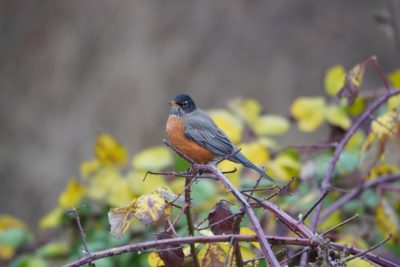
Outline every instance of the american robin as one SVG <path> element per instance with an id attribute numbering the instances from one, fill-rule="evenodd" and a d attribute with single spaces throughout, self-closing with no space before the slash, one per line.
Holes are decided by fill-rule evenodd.
<path id="1" fill-rule="evenodd" d="M 197 109 L 196 105 L 190 96 L 186 94 L 178 94 L 173 100 L 169 101 L 171 108 L 171 112 L 167 121 L 166 128 L 166 133 L 171 146 L 191 159 L 195 162 L 200 164 L 217 162 L 222 159 L 226 158 L 231 161 L 242 164 L 246 167 L 254 170 L 262 176 L 271 181 L 275 181 L 261 169 L 248 160 L 238 149 L 222 130 L 216 125 L 209 115 L 200 109 Z"/>

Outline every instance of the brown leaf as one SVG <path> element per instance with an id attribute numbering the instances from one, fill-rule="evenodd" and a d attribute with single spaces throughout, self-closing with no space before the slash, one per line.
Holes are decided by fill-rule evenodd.
<path id="1" fill-rule="evenodd" d="M 157 252 L 159 256 L 167 267 L 179 267 L 183 266 L 184 260 L 184 254 L 183 249 L 179 246 L 181 245 L 163 245 L 159 246 L 160 250 Z M 176 237 L 174 234 L 166 232 L 163 232 L 159 234 L 158 233 L 157 240 L 167 239 Z"/>
<path id="2" fill-rule="evenodd" d="M 339 91 L 338 96 L 341 98 L 346 97 L 348 100 L 349 105 L 352 105 L 355 99 L 358 95 L 360 90 L 361 85 L 362 85 L 365 68 L 366 67 L 362 64 L 358 64 L 352 68 L 346 75 L 345 83 L 342 89 Z"/>
<path id="3" fill-rule="evenodd" d="M 199 260 L 202 267 L 224 267 L 225 265 L 225 260 L 226 254 L 224 250 L 217 244 L 206 244 L 200 251 L 198 255 Z"/>
<path id="4" fill-rule="evenodd" d="M 227 205 L 222 202 L 218 202 L 211 211 L 208 216 L 208 219 L 209 225 L 214 225 L 210 227 L 212 232 L 216 235 L 223 234 L 232 234 L 233 232 L 234 218 L 232 215 L 232 213 Z M 231 218 L 227 219 L 225 219 L 229 217 Z"/>

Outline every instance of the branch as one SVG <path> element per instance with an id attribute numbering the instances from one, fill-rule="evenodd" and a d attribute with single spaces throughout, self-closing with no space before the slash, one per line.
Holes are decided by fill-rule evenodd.
<path id="1" fill-rule="evenodd" d="M 238 241 L 247 242 L 251 242 L 258 241 L 258 235 L 216 235 L 214 236 L 206 236 L 184 237 L 171 238 L 167 239 L 156 240 L 116 247 L 101 251 L 95 252 L 71 263 L 64 265 L 64 267 L 75 267 L 84 265 L 92 261 L 130 252 L 139 251 L 141 252 L 153 248 L 157 248 L 161 246 L 168 246 L 189 244 L 202 243 L 208 243 L 229 242 L 233 238 Z M 315 247 L 319 245 L 317 241 L 309 239 L 301 238 L 266 236 L 262 236 L 267 239 L 272 243 L 279 244 L 305 246 L 310 246 Z"/>
<path id="2" fill-rule="evenodd" d="M 186 219 L 187 217 L 188 231 L 190 236 L 194 236 L 194 229 L 190 206 L 191 202 L 190 191 L 191 189 L 190 184 L 191 186 L 191 181 L 195 179 L 185 178 L 185 203 L 187 206 L 186 210 L 185 208 Z M 197 256 L 194 244 L 190 244 L 190 249 L 193 262 L 193 266 L 197 267 L 201 267 L 200 266 Z"/>
<path id="3" fill-rule="evenodd" d="M 258 235 L 217 235 L 215 236 L 178 237 L 166 239 L 156 240 L 116 247 L 101 251 L 95 252 L 71 263 L 64 265 L 64 267 L 76 267 L 81 266 L 93 261 L 103 258 L 111 257 L 117 255 L 136 251 L 141 252 L 153 248 L 157 248 L 161 246 L 168 246 L 189 244 L 202 243 L 207 243 L 230 242 L 232 239 L 243 242 L 251 242 L 258 241 Z M 309 247 L 316 247 L 322 245 L 317 241 L 312 239 L 287 237 L 264 236 L 271 244 L 290 245 Z M 370 261 L 385 267 L 399 267 L 394 263 L 377 255 L 366 252 L 368 253 L 361 255 Z M 363 251 L 356 248 L 350 247 L 340 244 L 334 243 L 330 243 L 330 246 L 335 249 L 341 250 L 353 255 L 363 253 Z"/>
<path id="4" fill-rule="evenodd" d="M 247 201 L 237 188 L 236 189 L 233 185 L 221 172 L 221 171 L 214 166 L 210 165 L 198 164 L 194 164 L 193 168 L 203 172 L 211 173 L 215 175 L 233 194 L 241 204 L 244 210 L 253 226 L 258 238 L 258 240 L 261 246 L 261 250 L 265 258 L 272 267 L 279 267 L 280 265 L 277 259 L 274 254 L 270 245 L 267 240 L 259 222 L 253 210 Z"/>
<path id="5" fill-rule="evenodd" d="M 390 175 L 377 177 L 375 180 L 362 183 L 360 185 L 341 197 L 335 202 L 328 207 L 321 215 L 321 222 L 325 219 L 332 213 L 336 210 L 340 208 L 352 199 L 357 197 L 358 196 L 364 191 L 370 188 L 376 187 L 382 184 L 393 182 L 397 180 L 400 180 L 400 174 L 392 174 Z"/>
<path id="6" fill-rule="evenodd" d="M 391 97 L 400 94 L 400 90 L 389 90 L 387 93 L 381 96 L 371 104 L 367 108 L 347 132 L 339 143 L 335 150 L 334 154 L 329 163 L 328 168 L 321 184 L 321 188 L 319 200 L 323 195 L 329 192 L 330 182 L 331 179 L 338 160 L 347 143 L 350 139 L 366 120 L 368 120 L 370 115 L 376 110 Z M 316 207 L 315 211 L 312 218 L 311 229 L 314 233 L 319 223 L 319 219 L 322 207 L 322 203 L 319 203 Z"/>

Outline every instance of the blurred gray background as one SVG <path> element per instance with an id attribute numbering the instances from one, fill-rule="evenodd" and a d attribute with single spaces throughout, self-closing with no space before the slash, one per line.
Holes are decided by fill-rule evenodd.
<path id="1" fill-rule="evenodd" d="M 203 109 L 223 107 L 227 100 L 237 96 L 257 97 L 268 112 L 286 115 L 294 98 L 301 95 L 321 95 L 323 75 L 327 68 L 338 63 L 350 67 L 370 55 L 376 54 L 385 71 L 390 71 L 399 66 L 393 40 L 373 19 L 374 15 L 387 13 L 386 2 L 381 0 L 328 1 L 324 0 L 288 1 L 225 0 L 131 1 L 108 0 L 62 1 L 3 1 L 0 6 L 0 213 L 11 213 L 35 225 L 36 220 L 55 206 L 59 194 L 71 176 L 78 175 L 80 162 L 92 158 L 92 147 L 96 134 L 102 132 L 111 133 L 127 146 L 131 155 L 147 146 L 159 144 L 164 136 L 164 125 L 168 112 L 167 101 L 178 92 L 189 92 Z M 285 141 L 300 144 L 306 140 L 305 135 L 293 134 L 297 139 L 290 138 Z M 374 72 L 368 71 L 369 85 L 379 85 Z"/>

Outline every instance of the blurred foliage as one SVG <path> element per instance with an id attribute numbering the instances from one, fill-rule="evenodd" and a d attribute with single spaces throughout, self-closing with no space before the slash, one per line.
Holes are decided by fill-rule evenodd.
<path id="1" fill-rule="evenodd" d="M 150 147 L 130 157 L 125 147 L 112 136 L 102 133 L 96 139 L 94 150 L 95 158 L 81 163 L 79 176 L 68 181 L 54 208 L 39 221 L 39 228 L 46 233 L 37 238 L 23 221 L 6 214 L 0 215 L 0 262 L 6 262 L 15 267 L 29 266 L 36 267 L 47 266 L 79 258 L 82 254 L 82 245 L 71 208 L 76 207 L 79 212 L 90 250 L 95 251 L 129 243 L 155 239 L 153 234 L 162 231 L 168 219 L 176 217 L 180 210 L 171 204 L 182 205 L 182 196 L 185 180 L 167 175 L 147 174 L 147 171 L 185 170 L 189 165 L 165 146 Z M 305 213 L 315 202 L 319 191 L 317 185 L 325 173 L 333 151 L 330 147 L 311 147 L 306 152 L 296 147 L 285 148 L 274 138 L 296 130 L 294 124 L 302 132 L 314 132 L 324 124 L 331 130 L 330 138 L 316 142 L 336 142 L 372 100 L 359 94 L 364 72 L 364 65 L 358 65 L 346 72 L 343 66 L 337 65 L 327 70 L 324 80 L 326 96 L 300 97 L 294 100 L 288 117 L 264 113 L 261 101 L 250 98 L 237 98 L 228 102 L 227 109 L 210 110 L 209 114 L 251 161 L 266 168 L 269 175 L 275 178 L 278 183 L 288 182 L 292 177 L 299 177 L 291 186 L 292 195 L 273 199 L 281 208 L 295 216 Z M 400 173 L 400 96 L 393 98 L 375 114 L 370 123 L 358 131 L 349 141 L 340 158 L 334 173 L 334 185 L 348 190 L 367 180 L 372 180 L 382 175 Z M 371 189 L 364 192 L 360 198 L 349 201 L 344 208 L 333 213 L 320 225 L 320 230 L 329 229 L 355 213 L 359 213 L 362 220 L 350 223 L 332 232 L 332 240 L 365 250 L 372 244 L 389 233 L 394 237 L 384 246 L 400 258 L 399 224 L 400 204 L 399 183 L 392 187 Z M 192 210 L 195 222 L 208 218 L 221 200 L 225 200 L 232 204 L 223 208 L 226 215 L 239 211 L 239 205 L 224 187 L 212 180 L 200 179 L 192 185 Z M 141 266 L 162 266 L 171 257 L 182 258 L 189 255 L 189 249 L 186 245 L 182 251 L 175 249 L 171 255 L 153 253 L 130 253 L 97 261 L 96 266 L 104 267 L 134 264 Z M 198 256 L 202 266 L 224 266 L 225 262 L 233 257 L 228 243 L 214 244 L 197 244 Z M 258 178 L 257 174 L 235 163 L 224 161 L 218 165 L 222 171 L 238 170 L 226 175 L 236 187 L 243 189 L 251 188 Z M 281 224 L 269 213 L 257 211 L 262 220 L 263 226 L 269 234 L 293 234 L 284 230 Z M 259 255 L 259 243 L 244 243 L 240 243 L 243 260 L 249 260 Z M 186 220 L 183 215 L 174 226 L 179 236 L 187 236 Z M 387 75 L 394 88 L 400 88 L 400 69 Z M 230 229 L 225 223 L 224 228 L 219 227 L 208 230 L 198 231 L 197 235 L 212 235 Z M 255 234 L 245 217 L 239 230 L 243 234 Z M 365 260 L 355 258 L 348 266 L 371 266 Z M 340 197 L 342 193 L 334 192 L 326 198 L 327 206 Z M 258 198 L 267 198 L 273 191 L 266 190 L 254 193 Z M 272 185 L 262 181 L 259 187 L 264 188 Z M 257 260 L 254 266 L 264 266 L 265 262 Z M 376 228 L 370 227 L 371 219 L 375 221 Z"/>

